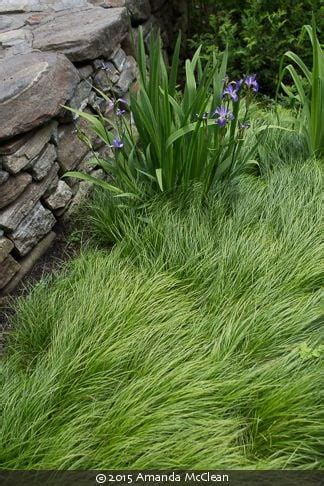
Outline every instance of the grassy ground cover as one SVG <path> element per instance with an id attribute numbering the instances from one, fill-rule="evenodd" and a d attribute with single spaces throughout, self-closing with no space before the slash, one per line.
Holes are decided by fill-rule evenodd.
<path id="1" fill-rule="evenodd" d="M 323 363 L 320 343 L 323 336 L 321 300 L 323 242 L 321 236 L 321 210 L 322 170 L 313 160 L 298 163 L 296 159 L 267 170 L 261 179 L 246 175 L 228 185 L 221 185 L 202 202 L 199 186 L 181 197 L 165 201 L 162 195 L 153 203 L 147 221 L 125 216 L 122 222 L 128 229 L 111 253 L 98 249 L 89 249 L 68 265 L 64 272 L 36 286 L 28 298 L 19 301 L 6 359 L 1 364 L 4 409 L 0 458 L 2 467 L 12 469 L 203 468 L 319 468 L 324 466 L 321 450 L 323 443 Z M 109 195 L 97 196 L 94 218 L 101 241 L 109 240 L 110 228 L 103 218 Z"/>

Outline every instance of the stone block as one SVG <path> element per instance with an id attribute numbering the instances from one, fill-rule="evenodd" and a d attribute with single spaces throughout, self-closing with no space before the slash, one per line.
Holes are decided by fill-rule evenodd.
<path id="1" fill-rule="evenodd" d="M 0 264 L 5 260 L 11 251 L 13 249 L 14 245 L 11 240 L 5 237 L 0 237 Z"/>
<path id="2" fill-rule="evenodd" d="M 117 83 L 116 82 L 115 89 L 118 96 L 124 95 L 129 89 L 133 82 L 136 78 L 137 70 L 137 65 L 135 60 L 132 56 L 128 56 L 126 60 L 124 68 Z"/>
<path id="3" fill-rule="evenodd" d="M 11 176 L 0 188 L 0 209 L 4 208 L 17 199 L 20 195 L 32 181 L 31 175 L 27 173 L 21 173 L 15 177 Z"/>
<path id="4" fill-rule="evenodd" d="M 36 131 L 30 138 L 26 140 L 24 144 L 18 148 L 16 152 L 9 155 L 4 155 L 0 156 L 0 160 L 1 160 L 4 168 L 13 174 L 16 174 L 27 167 L 33 159 L 35 159 L 42 151 L 47 142 L 51 139 L 52 135 L 56 128 L 57 122 L 53 121 Z"/>
<path id="5" fill-rule="evenodd" d="M 57 115 L 62 107 L 72 96 L 79 79 L 78 71 L 64 55 L 56 53 L 36 52 L 16 55 L 0 61 L 0 77 L 1 81 L 0 100 L 0 139 L 6 139 L 28 131 L 43 124 Z"/>
<path id="6" fill-rule="evenodd" d="M 111 59 L 112 62 L 118 71 L 121 73 L 123 69 L 126 59 L 126 55 L 124 51 L 119 47 L 113 55 L 113 56 Z"/>
<path id="7" fill-rule="evenodd" d="M 116 44 L 120 43 L 127 31 L 128 25 L 127 16 L 127 12 L 125 8 L 104 9 L 97 7 L 66 10 L 56 14 L 53 18 L 40 24 L 33 29 L 33 48 L 45 51 L 58 51 L 65 54 L 72 62 L 76 62 L 96 59 L 101 56 L 108 57 L 112 54 L 115 48 Z"/>
<path id="8" fill-rule="evenodd" d="M 49 232 L 56 222 L 55 216 L 49 210 L 44 208 L 40 202 L 38 202 L 29 213 L 21 222 L 15 231 L 9 236 L 14 243 L 15 247 L 18 251 L 20 256 L 24 256 Z"/>
<path id="9" fill-rule="evenodd" d="M 72 197 L 72 192 L 70 188 L 64 181 L 60 180 L 58 183 L 57 187 L 53 193 L 49 197 L 44 200 L 45 205 L 52 210 L 58 210 L 64 208 L 68 204 Z"/>
<path id="10" fill-rule="evenodd" d="M 85 80 L 82 80 L 77 86 L 74 95 L 68 104 L 71 108 L 76 109 L 81 111 L 87 106 L 89 97 L 92 89 L 92 85 L 89 81 Z"/>
<path id="11" fill-rule="evenodd" d="M 28 186 L 24 192 L 20 195 L 18 199 L 2 210 L 0 212 L 0 228 L 4 229 L 7 231 L 14 231 L 20 223 L 28 214 L 37 202 L 44 194 L 56 176 L 59 168 L 58 164 L 55 163 L 46 177 L 42 181 L 33 183 Z"/>
<path id="12" fill-rule="evenodd" d="M 8 255 L 0 264 L 0 289 L 3 289 L 19 270 L 20 266 L 18 262 L 10 255 Z"/>
<path id="13" fill-rule="evenodd" d="M 48 144 L 43 151 L 37 158 L 33 160 L 31 164 L 28 168 L 31 172 L 34 179 L 38 181 L 42 180 L 48 173 L 53 165 L 55 160 L 56 160 L 57 154 L 55 146 L 52 144 Z"/>
<path id="14" fill-rule="evenodd" d="M 74 124 L 69 124 L 67 125 L 63 125 L 59 127 L 58 134 L 58 148 L 57 146 L 58 161 L 64 173 L 65 172 L 74 169 L 83 158 L 90 149 L 77 137 L 76 128 Z"/>
<path id="15" fill-rule="evenodd" d="M 79 66 L 78 69 L 79 75 L 82 80 L 88 80 L 89 77 L 93 74 L 94 70 L 93 66 L 90 64 L 85 64 L 87 65 Z"/>

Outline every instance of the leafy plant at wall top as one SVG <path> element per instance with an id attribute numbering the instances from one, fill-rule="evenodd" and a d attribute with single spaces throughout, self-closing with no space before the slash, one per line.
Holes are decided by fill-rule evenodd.
<path id="1" fill-rule="evenodd" d="M 300 42 L 300 30 L 303 24 L 310 23 L 313 11 L 317 20 L 318 32 L 323 32 L 324 25 L 323 2 L 319 0 L 243 0 L 239 2 L 231 0 L 192 0 L 188 2 L 189 26 L 189 37 L 187 45 L 191 51 L 196 49 L 198 45 L 203 44 L 202 56 L 208 60 L 213 53 L 218 54 L 228 44 L 230 53 L 228 72 L 232 77 L 236 77 L 243 72 L 257 71 L 262 89 L 262 93 L 275 96 L 278 80 L 278 75 L 281 56 L 288 50 L 294 50 L 307 65 L 312 56 L 311 48 L 305 43 Z"/>
<path id="2" fill-rule="evenodd" d="M 294 83 L 295 91 L 292 91 L 290 87 L 281 82 L 282 88 L 289 97 L 296 100 L 300 107 L 299 122 L 300 132 L 304 134 L 307 140 L 310 154 L 315 154 L 323 158 L 324 154 L 324 55 L 323 50 L 316 34 L 316 29 L 315 22 L 313 19 L 313 26 L 307 25 L 303 26 L 303 31 L 307 33 L 311 41 L 313 54 L 313 62 L 312 71 L 308 68 L 301 58 L 291 51 L 285 53 L 284 58 L 288 58 L 293 63 L 281 68 L 280 81 L 282 81 L 284 74 L 288 71 Z"/>

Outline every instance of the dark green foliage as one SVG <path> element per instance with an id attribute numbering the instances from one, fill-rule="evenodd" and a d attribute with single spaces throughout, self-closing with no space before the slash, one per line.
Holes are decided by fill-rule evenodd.
<path id="1" fill-rule="evenodd" d="M 213 51 L 220 52 L 228 42 L 230 50 L 229 69 L 229 74 L 234 77 L 238 76 L 242 73 L 257 73 L 260 79 L 262 93 L 273 95 L 277 86 L 280 61 L 285 51 L 292 50 L 302 57 L 306 63 L 310 63 L 312 58 L 312 50 L 308 43 L 302 43 L 300 33 L 303 25 L 311 22 L 312 9 L 316 15 L 319 34 L 323 31 L 323 8 L 320 0 L 244 0 L 237 2 L 229 0 L 203 0 L 199 2 L 193 0 L 189 9 L 190 23 L 190 38 L 189 45 L 193 48 L 202 43 L 204 47 L 203 52 L 208 59 Z"/>

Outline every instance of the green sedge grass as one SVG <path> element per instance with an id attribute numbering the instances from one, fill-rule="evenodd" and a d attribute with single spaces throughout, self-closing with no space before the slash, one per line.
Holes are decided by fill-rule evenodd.
<path id="1" fill-rule="evenodd" d="M 138 220 L 125 211 L 126 234 L 109 254 L 102 250 L 88 250 L 67 265 L 65 271 L 37 285 L 27 298 L 18 300 L 6 357 L 1 363 L 3 413 L 0 456 L 1 468 L 7 469 L 319 469 L 324 467 L 321 445 L 323 440 L 323 328 L 321 300 L 323 280 L 322 264 L 323 244 L 321 226 L 322 171 L 316 161 L 297 162 L 283 165 L 268 171 L 262 179 L 246 175 L 231 184 L 222 184 L 206 198 L 200 185 L 173 197 L 160 196 L 153 202 L 147 220 Z M 105 205 L 105 192 L 100 204 Z"/>

